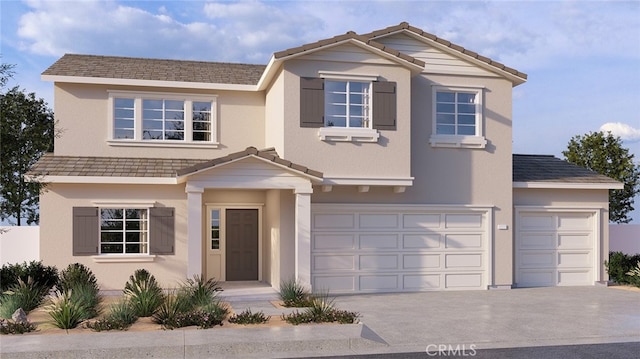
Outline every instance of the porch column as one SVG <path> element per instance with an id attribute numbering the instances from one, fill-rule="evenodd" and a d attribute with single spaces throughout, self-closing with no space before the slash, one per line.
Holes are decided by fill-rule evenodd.
<path id="1" fill-rule="evenodd" d="M 296 190 L 295 193 L 295 277 L 304 287 L 311 288 L 311 281 L 310 272 L 311 266 L 310 243 L 310 229 L 311 217 L 310 204 L 311 192 Z"/>
<path id="2" fill-rule="evenodd" d="M 187 278 L 190 278 L 196 275 L 202 276 L 202 194 L 205 189 L 196 186 L 186 185 L 187 199 Z"/>

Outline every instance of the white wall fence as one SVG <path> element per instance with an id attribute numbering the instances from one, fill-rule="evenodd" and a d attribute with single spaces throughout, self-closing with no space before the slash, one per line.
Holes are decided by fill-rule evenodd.
<path id="1" fill-rule="evenodd" d="M 20 263 L 26 261 L 39 260 L 40 256 L 39 239 L 39 226 L 0 226 L 0 265 Z"/>
<path id="2" fill-rule="evenodd" d="M 0 265 L 8 263 L 14 264 L 26 261 L 39 260 L 40 256 L 39 241 L 39 226 L 0 226 Z M 640 224 L 612 224 L 609 226 L 610 232 L 610 251 L 619 251 L 631 255 L 640 253 Z"/>

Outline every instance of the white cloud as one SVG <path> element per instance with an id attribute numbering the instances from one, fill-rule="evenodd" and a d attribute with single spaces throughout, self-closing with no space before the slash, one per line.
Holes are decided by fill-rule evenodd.
<path id="1" fill-rule="evenodd" d="M 637 129 L 627 124 L 619 122 L 611 122 L 603 124 L 600 128 L 600 131 L 606 132 L 610 132 L 614 135 L 619 137 L 624 140 L 631 141 L 640 141 L 640 129 Z"/>

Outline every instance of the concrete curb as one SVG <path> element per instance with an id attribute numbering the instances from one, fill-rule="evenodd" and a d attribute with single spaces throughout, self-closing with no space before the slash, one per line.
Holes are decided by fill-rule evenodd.
<path id="1" fill-rule="evenodd" d="M 353 353 L 364 349 L 385 348 L 389 345 L 364 324 L 320 324 L 288 327 L 254 328 L 216 328 L 208 330 L 181 329 L 170 331 L 136 332 L 107 332 L 67 335 L 41 335 L 1 336 L 0 341 L 0 353 L 2 358 L 174 358 L 248 357 L 266 357 L 301 356 L 323 353 Z"/>

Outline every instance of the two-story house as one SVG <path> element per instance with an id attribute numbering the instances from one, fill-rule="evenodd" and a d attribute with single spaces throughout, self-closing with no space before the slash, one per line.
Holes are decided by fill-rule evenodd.
<path id="1" fill-rule="evenodd" d="M 104 289 L 120 289 L 135 269 L 146 268 L 168 287 L 194 274 L 226 281 L 262 281 L 278 288 L 282 280 L 294 278 L 315 289 L 330 289 L 332 293 L 507 288 L 519 286 L 590 285 L 608 279 L 603 264 L 608 255 L 608 191 L 622 184 L 547 155 L 512 155 L 512 89 L 526 81 L 527 75 L 402 22 L 396 26 L 360 35 L 353 32 L 275 53 L 266 66 L 241 64 L 80 55 L 65 55 L 44 72 L 42 78 L 55 84 L 55 113 L 62 136 L 55 141 L 55 153 L 45 155 L 33 168 L 29 177 L 49 183 L 41 198 L 41 251 L 43 263 L 63 267 L 76 261 L 91 267 Z"/>

